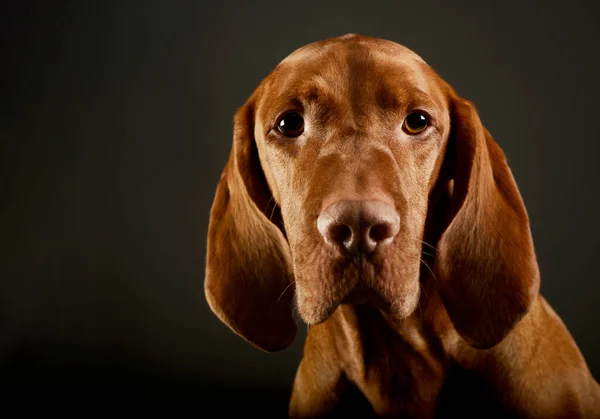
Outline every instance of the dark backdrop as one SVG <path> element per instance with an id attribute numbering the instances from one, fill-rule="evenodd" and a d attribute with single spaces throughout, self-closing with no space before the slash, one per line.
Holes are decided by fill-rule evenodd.
<path id="1" fill-rule="evenodd" d="M 1 3 L 0 227 L 0 413 L 52 408 L 76 410 L 83 405 L 87 414 L 125 402 L 134 412 L 153 411 L 164 404 L 202 414 L 207 407 L 284 412 L 305 335 L 301 335 L 289 350 L 272 356 L 261 352 L 234 335 L 208 310 L 202 287 L 208 214 L 214 191 L 231 144 L 232 115 L 262 79 L 284 56 L 308 42 L 352 32 L 390 39 L 414 49 L 465 97 L 475 101 L 485 124 L 507 154 L 529 212 L 542 274 L 542 291 L 571 330 L 596 377 L 600 377 L 600 280 L 597 267 L 600 230 L 598 214 L 600 90 L 598 7 L 592 2 L 527 2 L 369 1 L 303 2 L 199 1 L 17 1 Z"/>

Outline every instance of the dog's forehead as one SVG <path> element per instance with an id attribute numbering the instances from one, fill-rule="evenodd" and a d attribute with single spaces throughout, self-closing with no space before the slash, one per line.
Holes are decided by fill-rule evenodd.
<path id="1" fill-rule="evenodd" d="M 412 89 L 435 96 L 441 92 L 438 77 L 422 58 L 411 50 L 399 44 L 386 40 L 350 34 L 342 37 L 328 39 L 310 44 L 295 51 L 283 60 L 279 64 L 262 83 L 262 92 L 270 94 L 292 96 L 302 92 L 326 91 L 333 94 L 346 92 L 358 84 L 366 91 L 379 89 L 383 86 L 400 86 L 408 91 Z"/>

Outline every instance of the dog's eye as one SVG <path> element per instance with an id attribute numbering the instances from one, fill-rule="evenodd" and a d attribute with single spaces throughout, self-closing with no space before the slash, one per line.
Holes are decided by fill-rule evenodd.
<path id="1" fill-rule="evenodd" d="M 419 112 L 413 112 L 406 117 L 404 121 L 403 126 L 404 131 L 410 135 L 415 135 L 420 133 L 426 129 L 428 125 L 428 121 L 427 117 L 423 114 Z"/>
<path id="2" fill-rule="evenodd" d="M 304 128 L 304 121 L 302 116 L 297 113 L 288 113 L 279 120 L 277 127 L 282 134 L 287 137 L 296 137 L 300 136 L 303 132 Z"/>

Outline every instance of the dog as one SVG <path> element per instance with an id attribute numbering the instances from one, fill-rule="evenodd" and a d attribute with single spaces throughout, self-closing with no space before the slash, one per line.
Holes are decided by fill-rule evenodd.
<path id="1" fill-rule="evenodd" d="M 294 341 L 297 331 L 294 309 L 309 327 L 287 412 L 291 418 L 327 417 L 339 415 L 408 418 L 457 417 L 600 418 L 600 388 L 565 325 L 540 293 L 540 276 L 526 209 L 503 152 L 481 122 L 474 104 L 463 98 L 414 52 L 394 42 L 353 34 L 308 44 L 289 55 L 266 77 L 235 115 L 232 151 L 219 182 L 210 214 L 207 247 L 205 294 L 210 307 L 220 320 L 251 344 L 267 352 L 282 351 Z"/>

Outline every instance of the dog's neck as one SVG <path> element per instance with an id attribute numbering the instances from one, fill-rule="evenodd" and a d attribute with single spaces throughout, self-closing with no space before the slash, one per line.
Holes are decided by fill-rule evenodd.
<path id="1" fill-rule="evenodd" d="M 412 353 L 419 354 L 433 363 L 432 357 L 436 358 L 435 363 L 447 363 L 450 359 L 454 341 L 457 337 L 437 291 L 434 287 L 423 288 L 419 304 L 411 315 L 405 318 L 397 318 L 382 311 L 370 304 L 355 305 L 343 304 L 339 306 L 332 317 L 341 327 L 350 346 L 357 346 L 351 350 L 360 354 L 366 365 L 370 362 L 369 356 L 380 344 L 382 349 L 389 353 L 389 348 L 395 345 L 401 346 L 399 353 L 406 354 L 406 349 L 410 348 Z"/>
<path id="2" fill-rule="evenodd" d="M 414 400 L 435 400 L 444 385 L 450 363 L 443 344 L 436 335 L 432 325 L 422 319 L 423 314 L 418 307 L 414 314 L 404 319 L 395 319 L 383 313 L 372 305 L 365 304 L 358 306 L 344 304 L 339 306 L 332 317 L 327 321 L 331 326 L 330 330 L 335 332 L 338 357 L 347 377 L 359 387 L 374 406 L 381 406 L 384 411 L 390 408 L 392 412 L 400 406 L 404 406 L 401 410 L 412 411 L 416 417 L 429 417 L 431 412 L 420 412 L 422 406 Z"/>

